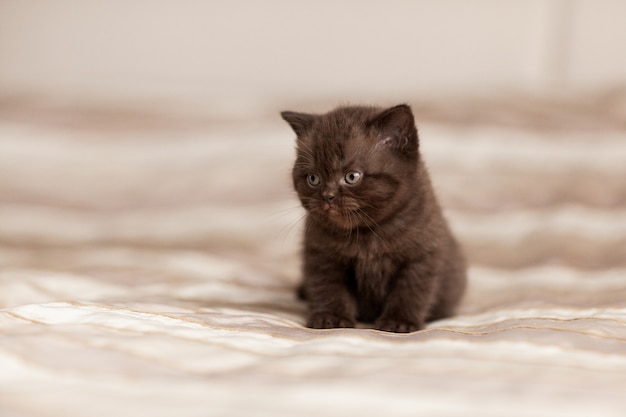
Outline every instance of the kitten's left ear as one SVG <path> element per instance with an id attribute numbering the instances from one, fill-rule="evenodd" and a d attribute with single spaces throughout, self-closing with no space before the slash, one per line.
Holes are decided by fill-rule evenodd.
<path id="1" fill-rule="evenodd" d="M 317 116 L 310 114 L 293 112 L 289 111 L 281 111 L 281 116 L 284 120 L 288 122 L 298 137 L 303 136 L 310 128 L 314 121 Z"/>
<path id="2" fill-rule="evenodd" d="M 369 125 L 378 131 L 381 145 L 389 146 L 407 156 L 412 157 L 417 156 L 418 148 L 418 135 L 413 115 L 410 107 L 404 103 L 387 109 L 370 121 Z"/>

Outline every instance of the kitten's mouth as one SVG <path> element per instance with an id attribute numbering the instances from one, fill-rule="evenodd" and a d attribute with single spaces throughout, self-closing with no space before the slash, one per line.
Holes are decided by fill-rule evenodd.
<path id="1" fill-rule="evenodd" d="M 330 203 L 326 203 L 321 206 L 321 210 L 327 214 L 329 215 L 336 216 L 342 215 L 346 212 L 345 208 L 341 208 L 339 207 L 335 204 Z"/>
<path id="2" fill-rule="evenodd" d="M 340 207 L 334 204 L 325 203 L 319 207 L 319 212 L 329 219 L 335 223 L 341 226 L 352 226 L 350 219 L 350 214 L 356 211 L 356 209 L 350 209 L 350 207 Z"/>
<path id="3" fill-rule="evenodd" d="M 323 207 L 323 211 L 325 211 L 328 215 L 335 216 L 342 215 L 343 213 L 344 212 L 337 207 L 333 205 L 329 204 L 325 204 Z"/>
<path id="4" fill-rule="evenodd" d="M 359 210 L 358 206 L 354 204 L 339 204 L 332 202 L 325 202 L 325 203 L 318 205 L 318 209 L 323 212 L 339 215 L 342 214 L 348 214 Z"/>
<path id="5" fill-rule="evenodd" d="M 318 218 L 322 223 L 326 223 L 340 229 L 347 230 L 353 229 L 362 226 L 362 222 L 361 215 L 359 215 L 360 207 L 359 205 L 350 203 L 346 204 L 338 204 L 334 202 L 318 202 L 309 206 L 308 210 Z"/>

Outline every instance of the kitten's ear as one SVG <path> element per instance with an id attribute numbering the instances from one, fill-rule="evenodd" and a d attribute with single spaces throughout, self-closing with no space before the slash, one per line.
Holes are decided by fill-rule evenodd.
<path id="1" fill-rule="evenodd" d="M 387 109 L 370 121 L 369 125 L 377 130 L 379 135 L 381 145 L 390 147 L 408 156 L 413 157 L 417 156 L 418 148 L 418 136 L 413 115 L 410 107 L 404 103 Z"/>
<path id="2" fill-rule="evenodd" d="M 310 128 L 317 116 L 310 114 L 293 112 L 289 111 L 284 111 L 280 113 L 284 120 L 288 122 L 298 137 L 304 135 Z"/>

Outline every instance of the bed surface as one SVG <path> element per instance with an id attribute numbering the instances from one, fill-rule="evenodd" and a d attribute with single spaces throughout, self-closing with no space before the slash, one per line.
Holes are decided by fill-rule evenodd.
<path id="1" fill-rule="evenodd" d="M 365 328 L 316 331 L 304 328 L 305 306 L 293 297 L 299 274 L 298 255 L 302 212 L 290 187 L 289 172 L 294 150 L 292 132 L 276 115 L 228 121 L 143 114 L 6 106 L 0 116 L 0 416 L 7 416 L 341 416 L 354 415 L 503 416 L 623 416 L 626 412 L 626 127 L 620 120 L 586 117 L 566 106 L 555 116 L 553 107 L 541 114 L 557 122 L 547 125 L 527 122 L 528 113 L 517 108 L 499 109 L 476 124 L 422 109 L 417 114 L 422 150 L 447 216 L 470 258 L 470 286 L 457 317 L 432 323 L 424 331 L 406 335 L 390 334 Z"/>

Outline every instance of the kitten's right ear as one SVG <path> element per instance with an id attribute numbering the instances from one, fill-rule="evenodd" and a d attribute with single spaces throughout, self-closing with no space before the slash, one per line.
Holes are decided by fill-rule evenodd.
<path id="1" fill-rule="evenodd" d="M 303 136 L 310 128 L 314 121 L 317 116 L 310 114 L 293 112 L 289 111 L 284 111 L 280 113 L 284 120 L 288 122 L 298 137 Z"/>

